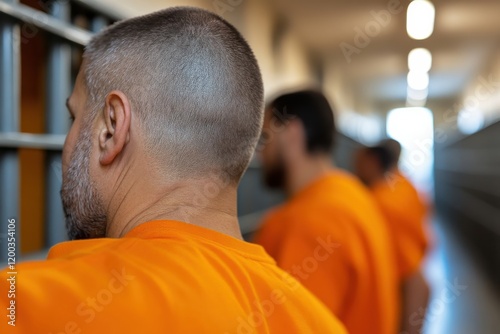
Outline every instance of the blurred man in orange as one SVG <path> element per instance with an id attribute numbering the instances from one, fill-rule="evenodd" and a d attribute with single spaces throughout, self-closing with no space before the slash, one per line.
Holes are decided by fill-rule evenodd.
<path id="1" fill-rule="evenodd" d="M 263 86 L 257 62 L 249 46 L 235 28 L 216 15 L 197 9 L 180 7 L 117 23 L 97 36 L 85 50 L 84 62 L 68 105 L 73 122 L 64 146 L 62 198 L 70 237 L 77 240 L 60 244 L 51 249 L 47 261 L 21 264 L 16 268 L 20 278 L 14 283 L 16 296 L 7 300 L 7 280 L 3 277 L 0 284 L 0 309 L 14 308 L 13 320 L 2 319 L 0 333 L 3 333 L 74 333 L 345 333 L 342 326 L 314 296 L 295 280 L 278 268 L 262 247 L 243 242 L 239 229 L 236 208 L 237 185 L 250 160 L 259 137 L 263 118 Z"/>
<path id="2" fill-rule="evenodd" d="M 395 268 L 386 225 L 371 196 L 357 179 L 333 166 L 331 155 L 334 144 L 335 130 L 333 112 L 327 100 L 321 93 L 312 91 L 302 91 L 280 96 L 267 107 L 264 123 L 262 158 L 264 178 L 268 187 L 284 189 L 289 197 L 288 201 L 268 214 L 254 240 L 264 247 L 280 266 L 291 273 L 324 302 L 327 307 L 344 323 L 349 333 L 356 334 L 372 333 L 377 334 L 395 333 L 398 326 L 398 297 Z"/>
<path id="3" fill-rule="evenodd" d="M 417 190 L 410 180 L 402 173 L 399 167 L 399 164 L 401 156 L 402 148 L 401 144 L 397 141 L 393 139 L 386 139 L 381 141 L 378 146 L 382 147 L 388 151 L 390 160 L 389 163 L 388 171 L 386 174 L 390 182 L 402 182 L 404 186 L 408 188 L 414 197 L 414 199 L 416 195 L 416 208 L 420 207 L 421 210 L 423 210 L 425 216 L 428 216 L 430 211 L 430 204 Z M 393 181 L 390 179 L 394 179 Z"/>
<path id="4" fill-rule="evenodd" d="M 416 190 L 407 179 L 402 176 L 394 167 L 395 153 L 382 146 L 361 149 L 357 154 L 355 163 L 357 175 L 370 189 L 389 226 L 395 249 L 402 295 L 402 315 L 401 322 L 402 330 L 408 333 L 420 333 L 421 329 L 416 319 L 424 315 L 429 296 L 429 289 L 421 270 L 422 263 L 427 249 L 428 243 L 424 226 L 426 215 L 425 207 L 421 201 Z"/>

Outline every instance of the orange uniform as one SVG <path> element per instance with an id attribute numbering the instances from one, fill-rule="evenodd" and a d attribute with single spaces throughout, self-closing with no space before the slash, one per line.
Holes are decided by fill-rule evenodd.
<path id="1" fill-rule="evenodd" d="M 326 304 L 330 310 L 342 321 L 350 334 L 389 334 L 397 332 L 399 312 L 399 297 L 395 265 L 386 224 L 369 193 L 355 178 L 344 172 L 336 171 L 317 180 L 297 194 L 286 203 L 268 215 L 256 239 L 277 262 L 279 266 L 290 272 Z"/>
<path id="2" fill-rule="evenodd" d="M 21 264 L 17 265 L 15 328 L 8 325 L 4 314 L 0 326 L 0 333 L 72 333 L 245 333 L 345 333 L 343 327 L 316 298 L 294 279 L 278 268 L 262 248 L 214 231 L 175 221 L 154 221 L 138 226 L 121 239 L 101 239 L 76 241 L 59 244 L 51 249 L 48 261 Z M 6 280 L 3 276 L 0 285 L 0 306 L 4 313 L 8 304 Z"/>
<path id="3" fill-rule="evenodd" d="M 427 208 L 421 200 L 417 191 L 409 181 L 405 177 L 398 173 L 394 173 L 388 178 L 375 184 L 371 189 L 375 199 L 380 209 L 384 215 L 389 226 L 396 250 L 397 258 L 398 271 L 401 278 L 407 277 L 415 272 L 420 266 L 425 255 L 426 250 L 428 246 L 428 241 L 424 225 L 427 213 Z"/>

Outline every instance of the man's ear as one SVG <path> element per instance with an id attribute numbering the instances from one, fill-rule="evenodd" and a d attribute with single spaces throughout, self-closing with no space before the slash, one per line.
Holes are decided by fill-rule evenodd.
<path id="1" fill-rule="evenodd" d="M 100 155 L 99 162 L 103 165 L 110 165 L 122 151 L 130 139 L 131 109 L 130 103 L 127 97 L 121 91 L 113 91 L 106 96 L 105 106 L 102 117 L 105 119 L 99 133 L 99 139 Z"/>

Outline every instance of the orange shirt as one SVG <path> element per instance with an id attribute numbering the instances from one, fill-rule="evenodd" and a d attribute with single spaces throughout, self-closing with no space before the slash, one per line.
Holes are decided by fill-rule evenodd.
<path id="1" fill-rule="evenodd" d="M 368 191 L 352 176 L 344 172 L 336 171 L 317 180 L 290 199 L 287 203 L 271 212 L 264 221 L 261 231 L 257 235 L 255 241 L 261 244 L 277 262 L 279 266 L 290 272 L 326 304 L 329 308 L 345 325 L 350 334 L 389 334 L 397 332 L 399 312 L 399 297 L 395 266 L 388 233 L 382 217 Z"/>
<path id="2" fill-rule="evenodd" d="M 121 239 L 101 239 L 67 242 L 51 248 L 48 261 L 19 264 L 17 268 L 16 295 L 16 327 L 9 326 L 4 314 L 0 325 L 0 333 L 72 333 L 222 333 L 334 333 L 345 334 L 343 327 L 316 298 L 294 279 L 278 268 L 262 248 L 214 231 L 175 221 L 154 221 L 138 226 Z M 0 308 L 5 314 L 7 305 L 7 287 L 4 268 L 0 285 Z"/>
<path id="3" fill-rule="evenodd" d="M 393 173 L 387 179 L 377 183 L 371 190 L 378 205 L 385 217 L 391 232 L 396 251 L 397 259 L 398 271 L 401 278 L 407 277 L 415 272 L 420 266 L 425 255 L 426 250 L 428 246 L 428 241 L 424 225 L 427 213 L 427 208 L 421 200 L 417 191 L 407 179 L 398 173 Z"/>

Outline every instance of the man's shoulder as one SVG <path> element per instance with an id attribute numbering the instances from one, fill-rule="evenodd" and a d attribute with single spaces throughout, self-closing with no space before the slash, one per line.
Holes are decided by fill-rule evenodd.
<path id="1" fill-rule="evenodd" d="M 141 267 L 150 265 L 157 262 L 168 267 L 173 267 L 182 260 L 192 259 L 196 252 L 186 245 L 186 242 L 173 240 L 165 241 L 134 238 L 122 238 L 118 239 L 105 238 L 101 239 L 84 240 L 64 242 L 54 246 L 50 250 L 46 261 L 27 262 L 18 264 L 18 271 L 26 274 L 32 283 L 45 277 L 60 278 L 70 282 L 73 278 L 77 281 L 84 281 L 86 276 L 92 277 L 101 273 L 108 273 L 121 270 L 125 265 L 139 272 Z"/>
<path id="2" fill-rule="evenodd" d="M 123 239 L 102 238 L 100 239 L 96 239 L 78 240 L 62 242 L 53 246 L 49 251 L 47 258 L 47 260 L 60 259 L 60 260 L 65 259 L 67 260 L 80 258 L 84 258 L 89 255 L 115 248 L 121 247 L 124 243 Z M 49 260 L 45 263 L 51 262 Z"/>
<path id="3" fill-rule="evenodd" d="M 334 236 L 338 235 L 340 238 L 352 229 L 352 225 L 359 220 L 380 220 L 380 214 L 371 195 L 357 179 L 348 172 L 338 171 L 325 178 L 320 186 L 315 189 L 314 193 L 309 192 L 308 196 L 295 198 L 278 207 L 272 209 L 265 215 L 262 225 L 270 230 L 280 230 L 281 232 L 293 230 L 302 234 L 312 233 L 315 235 L 319 233 L 327 233 Z"/>
<path id="4" fill-rule="evenodd" d="M 360 220 L 380 220 L 380 214 L 373 196 L 368 189 L 361 182 L 348 172 L 343 172 L 335 174 L 329 195 L 324 197 L 322 205 L 329 208 L 328 213 L 335 216 L 339 221 L 344 221 L 347 223 Z"/>

